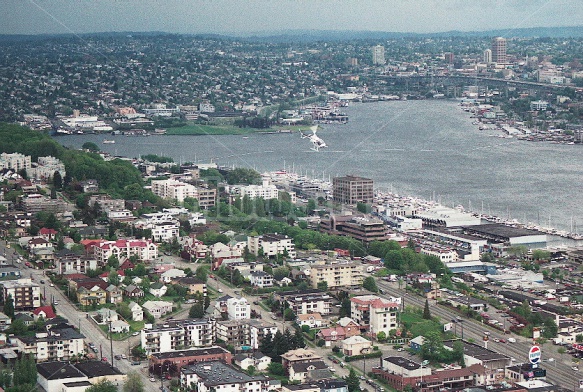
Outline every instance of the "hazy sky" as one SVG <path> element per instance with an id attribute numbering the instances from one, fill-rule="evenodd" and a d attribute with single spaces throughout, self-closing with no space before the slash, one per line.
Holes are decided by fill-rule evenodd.
<path id="1" fill-rule="evenodd" d="M 309 29 L 316 30 L 357 30 L 415 32 L 434 32 L 454 30 L 471 31 L 547 26 L 571 26 L 583 24 L 583 0 L 0 0 L 0 34 L 77 33 L 115 31 L 159 31 L 183 33 L 244 33 L 268 31 Z"/>

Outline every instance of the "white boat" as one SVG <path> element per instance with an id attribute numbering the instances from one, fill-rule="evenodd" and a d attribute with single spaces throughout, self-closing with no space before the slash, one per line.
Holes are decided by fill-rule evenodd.
<path id="1" fill-rule="evenodd" d="M 115 142 L 115 140 L 111 140 L 105 139 L 104 141 L 103 139 L 103 144 L 114 144 Z"/>

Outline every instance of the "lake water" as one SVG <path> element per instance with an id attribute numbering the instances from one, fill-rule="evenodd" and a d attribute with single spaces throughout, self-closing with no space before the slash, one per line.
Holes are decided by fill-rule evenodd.
<path id="1" fill-rule="evenodd" d="M 111 135 L 74 135 L 56 138 L 66 146 L 80 147 L 85 141 L 94 141 L 105 151 L 122 156 L 135 157 L 149 153 L 172 157 L 177 162 L 208 162 L 212 159 L 219 164 L 254 168 L 260 171 L 271 171 L 285 168 L 317 177 L 353 174 L 374 178 L 376 188 L 391 189 L 395 192 L 439 200 L 447 206 L 462 205 L 473 210 L 570 231 L 572 225 L 579 231 L 576 224 L 583 225 L 581 179 L 583 164 L 582 146 L 527 142 L 489 136 L 496 131 L 479 131 L 470 118 L 454 101 L 427 100 L 423 101 L 403 101 L 354 104 L 344 109 L 350 117 L 349 123 L 342 125 L 323 125 L 318 133 L 330 147 L 319 152 L 310 151 L 311 143 L 297 134 L 251 135 L 246 138 L 240 135 L 214 136 L 162 136 L 140 137 L 114 136 L 115 144 L 102 144 L 103 139 L 112 139 Z"/>

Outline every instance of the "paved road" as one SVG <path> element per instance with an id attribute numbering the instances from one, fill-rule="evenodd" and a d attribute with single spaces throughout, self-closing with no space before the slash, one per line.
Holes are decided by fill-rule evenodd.
<path id="1" fill-rule="evenodd" d="M 44 296 L 46 305 L 50 305 L 51 300 L 57 300 L 59 304 L 55 306 L 57 314 L 66 318 L 73 325 L 80 328 L 82 334 L 86 337 L 85 341 L 94 343 L 102 351 L 97 354 L 98 359 L 104 357 L 122 372 L 127 373 L 134 371 L 138 371 L 142 376 L 145 386 L 145 390 L 150 392 L 159 391 L 160 383 L 159 381 L 155 383 L 150 382 L 147 373 L 147 362 L 142 362 L 141 366 L 132 366 L 129 360 L 123 360 L 117 361 L 112 356 L 110 342 L 104 332 L 89 319 L 86 318 L 86 313 L 78 310 L 66 297 L 62 292 L 55 287 L 50 287 L 48 278 L 44 275 L 44 271 L 31 269 L 22 264 L 14 264 L 20 267 L 23 278 L 31 278 L 41 286 L 41 292 Z M 133 336 L 123 341 L 113 341 L 113 355 L 124 354 L 129 357 L 129 353 L 130 347 L 139 344 L 140 336 Z M 15 251 L 11 248 L 7 249 L 4 241 L 0 241 L 0 254 L 3 255 L 6 253 L 9 263 Z M 40 283 L 41 279 L 45 281 L 45 285 Z M 88 347 L 88 352 L 93 353 Z"/>
<path id="2" fill-rule="evenodd" d="M 483 342 L 484 332 L 490 332 L 490 340 L 487 344 L 487 347 L 505 355 L 515 358 L 515 364 L 528 362 L 528 352 L 532 344 L 531 340 L 516 335 L 512 335 L 518 341 L 515 343 L 498 343 L 494 342 L 494 338 L 499 338 L 507 339 L 510 335 L 505 335 L 499 331 L 492 328 L 486 324 L 482 324 L 472 319 L 463 318 L 464 339 L 472 338 L 477 343 Z M 543 359 L 554 358 L 554 363 L 547 362 L 543 367 L 547 370 L 547 379 L 552 382 L 568 389 L 573 389 L 576 385 L 578 388 L 578 381 L 583 378 L 583 374 L 579 371 L 573 371 L 571 368 L 570 356 L 566 355 L 563 358 L 557 351 L 557 347 L 547 343 L 542 348 Z M 397 283 L 391 283 L 379 281 L 379 287 L 383 289 L 388 294 L 392 296 L 404 296 L 406 306 L 411 305 L 423 307 L 425 303 L 425 299 L 414 294 L 406 293 L 404 289 L 399 289 Z M 459 314 L 444 306 L 432 304 L 431 309 L 432 315 L 440 317 L 443 322 L 455 319 Z M 458 323 L 457 331 L 459 336 L 461 333 L 461 327 Z"/>

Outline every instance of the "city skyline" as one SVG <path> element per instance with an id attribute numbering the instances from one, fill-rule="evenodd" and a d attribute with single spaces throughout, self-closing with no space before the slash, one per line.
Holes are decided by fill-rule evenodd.
<path id="1" fill-rule="evenodd" d="M 583 18 L 583 3 L 575 0 L 496 0 L 485 3 L 471 3 L 460 0 L 396 0 L 391 2 L 370 0 L 365 3 L 349 0 L 340 2 L 325 0 L 309 2 L 302 0 L 253 0 L 246 2 L 195 0 L 171 0 L 164 2 L 156 0 L 43 0 L 5 0 L 0 34 L 75 34 L 103 32 L 139 32 L 160 31 L 172 33 L 210 33 L 240 35 L 295 30 L 375 31 L 382 32 L 431 33 L 450 31 L 485 31 L 493 29 L 508 30 L 508 36 L 515 29 L 534 27 L 561 27 L 581 25 Z"/>

